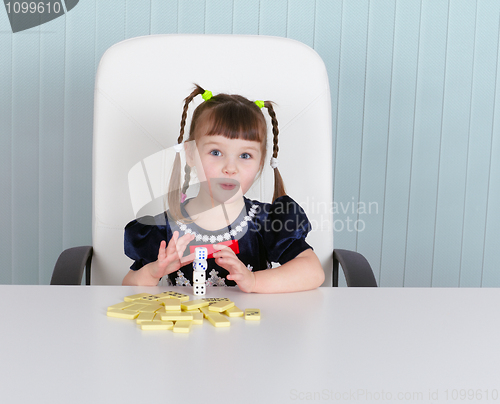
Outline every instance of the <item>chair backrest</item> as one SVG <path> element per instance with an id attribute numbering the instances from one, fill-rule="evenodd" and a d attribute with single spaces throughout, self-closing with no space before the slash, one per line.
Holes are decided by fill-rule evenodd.
<path id="1" fill-rule="evenodd" d="M 174 153 L 171 148 L 178 138 L 183 101 L 197 83 L 216 94 L 222 92 L 242 95 L 250 99 L 271 100 L 276 103 L 275 109 L 279 123 L 279 164 L 288 194 L 304 208 L 313 226 L 307 240 L 314 248 L 321 261 L 327 277 L 324 285 L 330 285 L 333 247 L 332 206 L 332 147 L 330 91 L 324 63 L 314 50 L 297 41 L 278 37 L 227 35 L 153 35 L 126 40 L 111 47 L 102 58 L 96 75 L 93 156 L 93 239 L 92 284 L 120 284 L 132 262 L 123 253 L 124 226 L 138 214 L 162 212 L 162 205 L 149 202 L 160 201 L 170 174 Z M 268 164 L 270 152 L 261 178 L 246 195 L 250 198 L 270 203 L 273 190 L 272 170 Z M 199 100 L 190 109 L 191 114 Z"/>

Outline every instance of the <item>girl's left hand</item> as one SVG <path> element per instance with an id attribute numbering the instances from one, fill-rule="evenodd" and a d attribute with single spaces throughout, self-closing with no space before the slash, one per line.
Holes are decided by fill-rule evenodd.
<path id="1" fill-rule="evenodd" d="M 227 279 L 235 281 L 243 292 L 250 293 L 252 292 L 255 286 L 255 274 L 246 267 L 239 259 L 231 248 L 229 248 L 225 245 L 215 244 L 214 249 L 218 251 L 213 254 L 216 263 L 221 267 L 228 271 Z"/>

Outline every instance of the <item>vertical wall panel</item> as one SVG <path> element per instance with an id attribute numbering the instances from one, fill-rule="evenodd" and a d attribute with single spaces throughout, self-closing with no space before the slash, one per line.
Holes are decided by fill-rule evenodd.
<path id="1" fill-rule="evenodd" d="M 3 32 L 0 35 L 0 79 L 0 194 L 0 256 L 2 260 L 2 270 L 0 270 L 0 284 L 8 284 L 12 283 L 12 238 L 13 233 L 12 222 L 12 180 L 13 176 L 12 167 L 12 52 L 13 36 L 8 30 L 9 24 L 7 13 L 0 13 L 0 28 Z"/>
<path id="2" fill-rule="evenodd" d="M 151 34 L 151 2 L 142 0 L 126 0 L 125 7 L 125 38 L 130 38 L 147 35 Z"/>
<path id="3" fill-rule="evenodd" d="M 460 286 L 481 287 L 485 241 L 486 213 L 488 194 L 489 173 L 492 155 L 491 150 L 493 131 L 493 117 L 495 97 L 495 88 L 494 84 L 497 76 L 498 41 L 500 6 L 500 2 L 494 0 L 478 1 L 473 74 L 473 81 L 471 105 L 471 116 L 467 168 L 467 176 L 463 236 L 462 241 Z"/>
<path id="4" fill-rule="evenodd" d="M 342 13 L 342 0 L 317 0 L 316 5 L 314 35 L 314 48 L 324 61 L 328 74 L 331 94 L 332 114 L 332 155 L 334 159 L 332 163 L 333 173 L 333 177 L 335 177 L 335 148 L 337 135 L 338 99 L 339 95 L 338 89 L 339 85 L 340 65 L 340 60 Z M 345 286 L 345 280 L 341 275 L 339 278 L 339 285 Z M 334 246 L 337 246 L 337 241 L 335 233 L 334 236 Z M 332 230 L 337 216 L 333 216 Z M 328 207 L 333 210 L 333 206 Z"/>
<path id="5" fill-rule="evenodd" d="M 288 0 L 288 14 L 287 33 L 287 37 L 293 39 L 297 40 L 313 48 L 314 42 L 315 9 L 315 0 Z"/>
<path id="6" fill-rule="evenodd" d="M 177 33 L 178 25 L 178 0 L 152 0 L 151 9 L 151 34 L 164 34 Z"/>
<path id="7" fill-rule="evenodd" d="M 189 1 L 183 0 L 179 2 L 178 11 L 178 33 L 202 34 L 205 33 L 205 0 L 191 0 Z"/>
<path id="8" fill-rule="evenodd" d="M 64 142 L 63 225 L 63 248 L 91 244 L 92 204 L 92 138 L 93 116 L 93 101 L 95 70 L 98 62 L 96 58 L 96 45 L 100 54 L 104 51 L 105 41 L 111 46 L 112 40 L 102 41 L 96 44 L 96 1 L 85 1 L 79 3 L 73 10 L 66 15 L 65 79 L 64 106 Z M 108 7 L 109 17 L 103 13 L 98 20 L 98 24 L 101 34 L 107 29 L 112 33 L 117 24 L 116 20 L 120 20 L 122 26 L 121 30 L 123 39 L 124 2 L 113 2 L 113 6 L 119 4 L 117 15 L 114 7 Z M 110 25 L 105 26 L 107 18 Z M 98 2 L 101 7 L 103 2 Z"/>
<path id="9" fill-rule="evenodd" d="M 232 32 L 235 34 L 257 35 L 259 32 L 260 0 L 233 0 L 233 23 Z"/>
<path id="10" fill-rule="evenodd" d="M 287 26 L 288 4 L 288 0 L 260 0 L 260 17 L 259 34 L 264 35 L 279 36 L 286 37 L 287 33 Z"/>
<path id="11" fill-rule="evenodd" d="M 96 68 L 102 56 L 106 50 L 114 44 L 118 43 L 126 38 L 126 8 L 127 0 L 110 0 L 103 2 L 97 0 L 95 4 L 95 62 Z M 73 17 L 72 13 L 67 16 Z M 131 16 L 132 20 L 135 17 Z"/>
<path id="12" fill-rule="evenodd" d="M 500 234 L 500 211 L 498 207 L 500 206 L 500 104 L 500 73 L 499 69 L 500 59 L 500 53 L 497 47 L 497 64 L 495 80 L 495 97 L 494 102 L 495 108 L 493 122 L 493 132 L 491 147 L 491 160 L 489 172 L 489 181 L 487 207 L 487 217 L 485 237 L 484 264 L 482 286 L 489 287 L 500 287 L 500 250 L 499 246 Z M 499 39 L 500 33 L 496 35 Z"/>
<path id="13" fill-rule="evenodd" d="M 338 207 L 334 224 L 335 238 L 335 244 L 337 248 L 356 250 L 356 234 L 354 226 L 357 216 L 355 209 L 359 199 L 359 193 L 361 158 L 361 150 L 363 123 L 365 86 L 368 18 L 369 1 L 349 2 L 343 2 L 340 68 L 337 126 L 337 133 L 335 151 L 334 200 Z"/>
<path id="14" fill-rule="evenodd" d="M 377 278 L 379 279 L 383 220 L 382 209 L 384 202 L 384 181 L 386 174 L 389 122 L 389 114 L 391 99 L 391 88 L 395 18 L 395 0 L 382 3 L 378 2 L 371 2 L 369 12 L 366 81 L 365 102 L 363 122 L 361 170 L 360 181 L 360 194 L 355 225 L 357 237 L 357 247 L 371 263 Z"/>
<path id="15" fill-rule="evenodd" d="M 405 285 L 422 286 L 431 286 L 433 257 L 439 159 L 442 119 L 444 82 L 448 17 L 448 2 L 443 0 L 424 0 L 422 4 L 422 14 L 418 69 L 415 126 L 412 160 L 410 197 L 408 227 L 407 252 L 405 270 Z"/>
<path id="16" fill-rule="evenodd" d="M 463 224 L 467 155 L 470 119 L 470 107 L 476 14 L 476 2 L 450 2 L 449 21 L 446 57 L 446 72 L 444 87 L 443 122 L 442 121 L 438 185 L 438 193 L 432 282 L 433 286 L 459 285 L 460 255 L 453 253 L 461 250 Z"/>
<path id="17" fill-rule="evenodd" d="M 12 85 L 12 118 L 13 122 L 12 153 L 12 174 L 14 179 L 12 187 L 12 224 L 14 231 L 12 235 L 13 259 L 13 274 L 12 279 L 14 284 L 38 284 L 38 253 L 39 249 L 37 237 L 39 230 L 39 197 L 38 193 L 39 185 L 37 172 L 39 160 L 39 112 L 40 28 L 13 35 Z"/>
<path id="18" fill-rule="evenodd" d="M 65 72 L 65 37 L 66 17 L 60 17 L 41 26 L 40 47 L 40 82 L 39 153 L 39 205 L 40 225 L 38 237 L 40 246 L 39 265 L 39 284 L 49 284 L 54 265 L 63 248 L 62 232 L 63 228 L 63 218 L 61 214 L 63 210 L 64 124 L 64 94 Z"/>
<path id="19" fill-rule="evenodd" d="M 206 0 L 206 9 L 205 32 L 207 34 L 231 34 L 233 27 L 233 0 Z"/>
<path id="20" fill-rule="evenodd" d="M 397 1 L 396 6 L 393 65 L 391 87 L 391 104 L 389 108 L 390 118 L 383 214 L 382 252 L 380 264 L 380 286 L 403 286 L 406 251 L 406 243 L 410 184 L 409 184 L 414 126 L 415 100 L 420 28 L 421 0 Z"/>

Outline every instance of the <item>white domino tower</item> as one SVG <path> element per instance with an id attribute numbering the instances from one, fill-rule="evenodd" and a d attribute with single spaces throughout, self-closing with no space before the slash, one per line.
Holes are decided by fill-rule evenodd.
<path id="1" fill-rule="evenodd" d="M 208 266 L 207 262 L 207 258 L 208 254 L 207 248 L 203 247 L 195 247 L 195 258 L 193 262 L 193 291 L 194 295 L 205 295 L 206 289 L 206 271 Z"/>

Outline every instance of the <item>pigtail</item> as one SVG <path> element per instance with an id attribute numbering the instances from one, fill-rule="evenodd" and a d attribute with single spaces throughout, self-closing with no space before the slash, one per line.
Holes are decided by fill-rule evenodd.
<path id="1" fill-rule="evenodd" d="M 186 164 L 185 167 L 184 172 L 185 170 L 184 179 L 184 183 L 182 187 L 181 193 L 184 194 L 186 194 L 186 192 L 189 186 L 190 179 L 191 167 L 190 166 Z"/>
<path id="2" fill-rule="evenodd" d="M 189 185 L 190 175 L 190 167 L 186 165 L 185 176 L 185 181 L 181 190 L 181 162 L 180 153 L 176 153 L 169 185 L 168 200 L 168 205 L 170 213 L 173 216 L 174 220 L 179 220 L 183 218 L 180 207 L 181 193 L 185 193 Z M 188 107 L 191 101 L 198 95 L 202 94 L 206 91 L 197 84 L 196 87 L 190 95 L 184 99 L 184 104 L 180 126 L 180 133 L 176 143 L 181 144 L 183 139 L 187 116 Z"/>
<path id="3" fill-rule="evenodd" d="M 266 107 L 271 118 L 272 125 L 273 139 L 273 158 L 277 159 L 279 149 L 278 144 L 278 136 L 279 132 L 278 127 L 278 122 L 271 101 L 265 101 L 264 106 Z M 286 191 L 284 185 L 284 183 L 277 166 L 273 168 L 274 174 L 274 186 L 273 203 L 278 197 L 286 195 Z"/>

